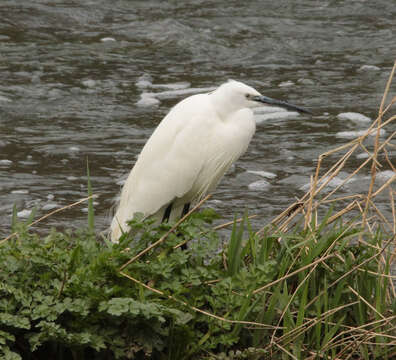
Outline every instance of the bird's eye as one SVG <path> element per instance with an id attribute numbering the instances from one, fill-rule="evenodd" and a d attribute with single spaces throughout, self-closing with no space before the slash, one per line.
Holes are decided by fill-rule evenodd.
<path id="1" fill-rule="evenodd" d="M 251 95 L 249 94 L 245 94 L 246 99 L 250 99 L 251 97 Z"/>

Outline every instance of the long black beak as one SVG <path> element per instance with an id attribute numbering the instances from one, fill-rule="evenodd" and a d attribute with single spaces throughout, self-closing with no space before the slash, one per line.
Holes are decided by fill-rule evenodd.
<path id="1" fill-rule="evenodd" d="M 283 101 L 264 96 L 256 96 L 252 98 L 255 101 L 270 105 L 274 105 L 290 110 L 298 111 L 298 112 L 302 113 L 313 114 L 308 110 L 303 108 Z"/>

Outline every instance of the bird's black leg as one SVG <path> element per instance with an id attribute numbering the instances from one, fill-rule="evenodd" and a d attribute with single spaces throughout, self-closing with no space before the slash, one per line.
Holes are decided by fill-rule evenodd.
<path id="1" fill-rule="evenodd" d="M 186 203 L 183 208 L 183 210 L 181 216 L 182 217 L 186 215 L 189 211 L 190 207 L 190 203 Z"/>
<path id="2" fill-rule="evenodd" d="M 169 221 L 170 216 L 173 204 L 174 203 L 170 203 L 166 209 L 164 215 L 162 219 L 162 222 Z"/>
<path id="3" fill-rule="evenodd" d="M 182 217 L 184 217 L 189 211 L 190 207 L 190 203 L 186 203 L 183 208 L 183 210 L 181 216 Z M 188 245 L 184 244 L 180 246 L 181 250 L 186 250 L 187 248 L 187 246 Z"/>

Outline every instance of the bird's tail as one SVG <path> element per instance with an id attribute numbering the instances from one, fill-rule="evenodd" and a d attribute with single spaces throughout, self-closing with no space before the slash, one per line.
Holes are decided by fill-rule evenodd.
<path id="1" fill-rule="evenodd" d="M 116 213 L 112 221 L 110 229 L 110 238 L 113 243 L 118 243 L 119 238 L 121 237 L 123 233 L 128 232 L 128 225 L 123 221 L 122 221 Z"/>

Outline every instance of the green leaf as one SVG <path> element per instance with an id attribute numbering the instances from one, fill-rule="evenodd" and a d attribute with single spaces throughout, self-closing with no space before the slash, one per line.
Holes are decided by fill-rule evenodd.
<path id="1" fill-rule="evenodd" d="M 94 214 L 93 198 L 92 195 L 93 195 L 91 182 L 90 175 L 88 157 L 87 159 L 87 176 L 88 196 L 90 197 L 88 200 L 88 228 L 90 233 L 93 234 L 95 233 Z"/>
<path id="2" fill-rule="evenodd" d="M 0 313 L 0 324 L 2 325 L 6 325 L 10 327 L 26 329 L 30 329 L 31 326 L 28 318 L 23 316 L 9 314 L 7 313 Z"/>
<path id="3" fill-rule="evenodd" d="M 230 241 L 228 247 L 227 257 L 228 261 L 228 274 L 231 276 L 235 275 L 239 271 L 241 262 L 242 246 L 243 233 L 244 231 L 245 217 L 244 217 L 238 228 L 236 218 L 235 216 Z"/>

